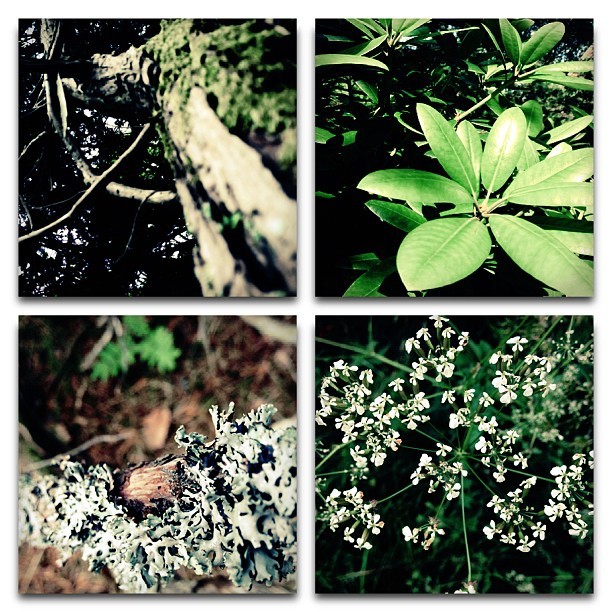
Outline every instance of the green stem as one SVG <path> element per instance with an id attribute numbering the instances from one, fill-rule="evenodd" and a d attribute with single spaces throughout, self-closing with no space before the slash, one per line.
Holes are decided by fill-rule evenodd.
<path id="1" fill-rule="evenodd" d="M 363 552 L 362 560 L 359 579 L 360 592 L 365 594 L 365 582 L 367 563 L 370 550 L 368 549 L 364 549 Z"/>
<path id="2" fill-rule="evenodd" d="M 467 534 L 467 528 L 465 514 L 464 491 L 464 485 L 463 474 L 461 471 L 461 503 L 462 517 L 464 538 L 465 544 L 467 565 L 468 567 L 468 577 L 467 581 L 469 584 L 472 580 L 471 562 L 470 555 L 468 539 Z"/>
<path id="3" fill-rule="evenodd" d="M 315 471 L 321 467 L 324 464 L 339 450 L 345 447 L 350 444 L 350 442 L 346 442 L 346 443 L 339 444 L 334 447 L 315 467 Z"/>
<path id="4" fill-rule="evenodd" d="M 377 501 L 377 505 L 378 504 L 384 503 L 414 486 L 411 482 L 410 484 L 394 493 L 388 496 L 387 497 Z"/>

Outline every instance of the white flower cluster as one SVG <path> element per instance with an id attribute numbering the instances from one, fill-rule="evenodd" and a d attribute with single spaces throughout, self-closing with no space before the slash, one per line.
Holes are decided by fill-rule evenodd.
<path id="1" fill-rule="evenodd" d="M 342 492 L 336 488 L 326 497 L 326 511 L 320 518 L 328 522 L 331 530 L 336 531 L 342 523 L 351 523 L 345 527 L 343 534 L 344 540 L 352 544 L 358 549 L 372 549 L 372 544 L 368 540 L 371 535 L 378 535 L 384 524 L 379 515 L 374 512 L 375 502 L 365 502 L 364 494 L 355 487 Z M 355 535 L 359 529 L 360 533 L 356 538 Z"/>
<path id="2" fill-rule="evenodd" d="M 410 477 L 411 482 L 413 486 L 418 485 L 421 480 L 429 478 L 429 486 L 428 493 L 433 493 L 442 485 L 445 497 L 449 501 L 459 497 L 461 489 L 460 480 L 461 476 L 467 476 L 467 472 L 460 461 L 450 462 L 440 459 L 436 463 L 430 455 L 423 453 L 417 467 Z M 453 449 L 448 446 L 437 442 L 438 448 L 437 455 L 444 457 Z"/>
<path id="3" fill-rule="evenodd" d="M 420 537 L 421 539 L 420 543 L 424 550 L 429 550 L 438 535 L 445 535 L 445 530 L 441 528 L 438 520 L 434 518 L 430 518 L 428 524 L 412 529 L 408 526 L 403 527 L 402 531 L 405 541 L 414 543 L 418 543 Z"/>
<path id="4" fill-rule="evenodd" d="M 256 411 L 232 422 L 233 404 L 229 409 L 220 413 L 217 407 L 210 409 L 218 435 L 207 444 L 203 435 L 178 430 L 175 439 L 186 452 L 179 465 L 179 489 L 175 500 L 158 506 L 158 511 L 149 513 L 140 520 L 133 518 L 113 493 L 116 483 L 113 473 L 105 464 L 87 468 L 66 460 L 61 462 L 62 476 L 27 475 L 20 478 L 19 497 L 19 538 L 36 546 L 54 546 L 67 558 L 79 549 L 94 572 L 107 566 L 123 591 L 144 592 L 169 581 L 180 566 L 191 567 L 198 575 L 210 573 L 214 567 L 225 567 L 234 584 L 248 588 L 255 582 L 270 583 L 293 573 L 296 556 L 296 428 L 277 431 L 269 426 L 275 407 L 265 404 Z"/>

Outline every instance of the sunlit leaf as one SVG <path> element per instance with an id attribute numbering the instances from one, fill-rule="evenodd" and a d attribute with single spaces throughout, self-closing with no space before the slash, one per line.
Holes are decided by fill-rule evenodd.
<path id="1" fill-rule="evenodd" d="M 564 142 L 560 142 L 551 149 L 547 156 L 549 158 L 565 153 L 569 152 L 573 150 L 572 146 L 569 144 Z"/>
<path id="2" fill-rule="evenodd" d="M 404 285 L 408 291 L 421 291 L 449 285 L 466 277 L 478 269 L 489 254 L 491 246 L 489 233 L 484 225 L 475 218 L 466 219 L 458 218 L 438 219 L 421 225 L 408 234 L 401 244 L 397 256 L 397 268 Z"/>
<path id="3" fill-rule="evenodd" d="M 498 20 L 499 22 L 502 39 L 506 52 L 510 60 L 517 66 L 520 60 L 522 44 L 520 36 L 518 32 L 512 24 L 507 19 L 503 18 Z"/>
<path id="4" fill-rule="evenodd" d="M 479 184 L 475 175 L 471 159 L 457 134 L 440 113 L 430 106 L 419 103 L 417 107 L 417 114 L 425 136 L 434 154 L 448 175 L 472 194 L 477 195 L 479 190 Z"/>
<path id="5" fill-rule="evenodd" d="M 536 73 L 546 73 L 561 72 L 565 73 L 569 72 L 576 73 L 594 71 L 594 61 L 569 61 L 567 62 L 558 62 L 558 63 L 541 66 L 536 69 Z"/>
<path id="6" fill-rule="evenodd" d="M 365 93 L 372 102 L 376 105 L 378 104 L 378 92 L 376 87 L 367 82 L 363 80 L 359 80 L 355 82 L 359 88 Z"/>
<path id="7" fill-rule="evenodd" d="M 586 116 L 567 122 L 546 132 L 544 135 L 548 137 L 547 144 L 552 144 L 569 138 L 577 134 L 589 126 L 593 120 L 593 115 L 586 115 Z"/>
<path id="8" fill-rule="evenodd" d="M 480 137 L 475 127 L 469 121 L 465 120 L 460 123 L 457 127 L 457 134 L 466 150 L 471 161 L 476 181 L 476 192 L 478 193 L 479 189 L 482 153 L 482 145 Z"/>
<path id="9" fill-rule="evenodd" d="M 545 181 L 566 182 L 582 182 L 590 178 L 593 174 L 593 148 L 572 151 L 549 157 L 525 170 L 519 173 L 508 187 L 504 195 L 506 196 L 522 188 L 536 185 Z"/>
<path id="10" fill-rule="evenodd" d="M 589 208 L 593 206 L 593 183 L 560 183 L 555 181 L 551 182 L 546 181 L 532 186 L 520 188 L 507 195 L 508 201 L 518 204 L 537 206 L 556 206 L 579 207 Z"/>
<path id="11" fill-rule="evenodd" d="M 500 246 L 519 267 L 538 280 L 568 296 L 592 296 L 594 284 L 593 269 L 573 253 L 557 239 L 546 231 L 526 220 L 511 216 L 499 215 L 491 215 L 488 219 L 493 233 Z"/>
<path id="12" fill-rule="evenodd" d="M 488 136 L 484 150 L 481 167 L 482 183 L 487 190 L 493 192 L 498 190 L 508 179 L 516 167 L 524 146 L 527 130 L 525 115 L 520 108 L 514 107 L 503 112 L 495 122 Z"/>
<path id="13" fill-rule="evenodd" d="M 406 36 L 412 32 L 425 24 L 431 20 L 429 17 L 425 19 L 392 19 L 392 28 L 394 32 L 400 33 L 404 36 Z"/>
<path id="14" fill-rule="evenodd" d="M 391 257 L 383 260 L 358 277 L 349 287 L 342 296 L 344 297 L 375 297 L 386 278 L 396 271 L 395 258 Z"/>
<path id="15" fill-rule="evenodd" d="M 331 131 L 322 128 L 315 127 L 315 143 L 319 144 L 323 144 L 335 136 Z"/>
<path id="16" fill-rule="evenodd" d="M 534 142 L 528 137 L 527 137 L 520 157 L 517 163 L 517 168 L 522 171 L 527 169 L 540 162 L 540 157 L 537 150 Z"/>
<path id="17" fill-rule="evenodd" d="M 377 200 L 370 200 L 364 204 L 376 215 L 383 221 L 406 232 L 409 232 L 419 225 L 425 222 L 425 218 L 404 205 L 395 203 Z"/>
<path id="18" fill-rule="evenodd" d="M 433 203 L 446 202 L 460 204 L 472 201 L 472 196 L 459 184 L 447 178 L 433 173 L 418 170 L 391 169 L 376 171 L 368 175 L 361 180 L 357 187 L 370 193 L 381 196 L 411 202 Z"/>
<path id="19" fill-rule="evenodd" d="M 364 55 L 369 52 L 379 47 L 382 43 L 386 41 L 387 37 L 385 34 L 374 39 L 349 48 L 343 50 L 343 54 L 358 55 Z"/>
<path id="20" fill-rule="evenodd" d="M 534 216 L 529 218 L 530 222 L 545 230 L 565 245 L 569 250 L 579 255 L 594 256 L 593 222 L 575 219 L 559 218 L 553 218 L 545 216 L 538 217 Z"/>
<path id="21" fill-rule="evenodd" d="M 374 33 L 380 35 L 385 34 L 384 30 L 375 22 L 371 19 L 346 19 L 347 22 L 351 24 L 369 37 L 374 39 Z"/>
<path id="22" fill-rule="evenodd" d="M 594 87 L 594 81 L 580 77 L 573 77 L 560 75 L 558 76 L 550 74 L 534 74 L 527 82 L 533 79 L 534 80 L 554 83 L 578 90 L 593 91 Z"/>
<path id="23" fill-rule="evenodd" d="M 536 61 L 545 55 L 556 46 L 563 37 L 565 32 L 565 27 L 563 23 L 559 22 L 553 22 L 543 26 L 537 30 L 523 46 L 521 54 L 521 61 L 523 65 L 527 65 Z"/>
<path id="24" fill-rule="evenodd" d="M 377 68 L 384 70 L 388 70 L 388 67 L 382 62 L 373 58 L 363 56 L 347 54 L 323 54 L 315 56 L 315 66 L 320 67 L 334 65 L 348 65 L 363 66 Z"/>
<path id="25" fill-rule="evenodd" d="M 529 100 L 521 105 L 520 107 L 526 117 L 528 134 L 531 138 L 537 136 L 542 130 L 544 126 L 542 106 L 535 100 Z"/>

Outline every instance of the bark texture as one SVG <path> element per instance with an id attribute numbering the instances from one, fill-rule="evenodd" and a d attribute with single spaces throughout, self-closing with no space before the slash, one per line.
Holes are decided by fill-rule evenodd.
<path id="1" fill-rule="evenodd" d="M 288 296 L 296 294 L 297 207 L 295 200 L 287 195 L 258 152 L 231 131 L 276 131 L 276 136 L 289 133 L 294 157 L 295 121 L 295 88 L 277 80 L 287 70 L 283 62 L 269 60 L 271 49 L 289 35 L 282 28 L 262 20 L 218 27 L 189 20 L 166 21 L 161 32 L 144 46 L 116 55 L 95 55 L 87 62 L 67 63 L 65 75 L 60 74 L 63 92 L 82 103 L 122 117 L 156 122 L 169 161 L 175 174 L 176 193 L 180 199 L 188 229 L 198 239 L 194 255 L 194 268 L 204 296 Z M 153 203 L 172 201 L 173 196 L 167 192 L 147 193 L 135 186 L 127 186 L 112 182 L 105 186 L 109 193 Z M 92 182 L 92 173 L 67 133 L 64 122 L 53 112 L 52 122 L 82 174 L 85 182 Z"/>

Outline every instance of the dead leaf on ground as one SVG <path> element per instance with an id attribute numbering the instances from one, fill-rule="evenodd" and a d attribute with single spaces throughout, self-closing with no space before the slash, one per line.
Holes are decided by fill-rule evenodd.
<path id="1" fill-rule="evenodd" d="M 142 434 L 145 445 L 149 450 L 159 450 L 165 445 L 172 417 L 172 413 L 168 407 L 163 406 L 152 409 L 143 419 L 142 426 Z"/>

